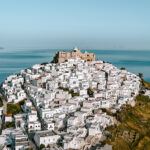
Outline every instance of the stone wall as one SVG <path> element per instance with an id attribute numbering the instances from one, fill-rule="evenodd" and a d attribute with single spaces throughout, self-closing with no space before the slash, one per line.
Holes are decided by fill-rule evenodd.
<path id="1" fill-rule="evenodd" d="M 67 52 L 61 51 L 57 52 L 52 62 L 55 63 L 60 63 L 64 62 L 69 59 L 77 59 L 75 58 L 79 57 L 84 60 L 87 61 L 95 61 L 95 57 L 94 53 L 86 53 L 88 52 L 83 53 L 79 50 L 75 49 L 73 50 L 71 51 L 73 52 Z"/>

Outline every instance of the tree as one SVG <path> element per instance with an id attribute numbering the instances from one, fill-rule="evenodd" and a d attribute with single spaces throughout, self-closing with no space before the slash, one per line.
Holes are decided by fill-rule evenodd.
<path id="1" fill-rule="evenodd" d="M 41 65 L 45 65 L 49 63 L 48 62 L 45 62 L 41 63 Z"/>
<path id="2" fill-rule="evenodd" d="M 107 81 L 108 79 L 108 74 L 109 73 L 105 72 L 105 77 Z"/>
<path id="3" fill-rule="evenodd" d="M 138 75 L 142 80 L 143 75 L 144 74 L 140 73 Z"/>
<path id="4" fill-rule="evenodd" d="M 93 96 L 94 93 L 92 89 L 90 87 L 89 89 L 88 87 L 87 92 L 89 96 Z"/>
<path id="5" fill-rule="evenodd" d="M 126 68 L 125 67 L 121 67 L 121 70 L 126 70 Z"/>
<path id="6" fill-rule="evenodd" d="M 41 144 L 40 147 L 41 150 L 46 147 L 45 146 L 44 144 L 43 144 Z"/>
<path id="7" fill-rule="evenodd" d="M 0 107 L 4 106 L 3 105 L 3 103 L 1 99 L 0 101 Z"/>

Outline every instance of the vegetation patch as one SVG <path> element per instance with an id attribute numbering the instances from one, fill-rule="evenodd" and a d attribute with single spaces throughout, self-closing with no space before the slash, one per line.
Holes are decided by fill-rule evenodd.
<path id="1" fill-rule="evenodd" d="M 150 90 L 150 83 L 146 81 L 145 82 L 142 78 L 142 83 L 143 85 L 146 89 Z"/>
<path id="2" fill-rule="evenodd" d="M 42 149 L 46 147 L 44 146 L 46 145 L 42 144 L 40 145 L 40 149 Z"/>
<path id="3" fill-rule="evenodd" d="M 87 92 L 90 97 L 93 97 L 94 91 L 90 88 L 89 89 L 88 87 Z"/>
<path id="4" fill-rule="evenodd" d="M 14 115 L 22 112 L 21 105 L 23 105 L 25 100 L 21 101 L 20 102 L 16 104 L 8 103 L 7 106 L 7 113 L 9 114 L 13 114 Z"/>
<path id="5" fill-rule="evenodd" d="M 3 103 L 1 99 L 0 101 L 0 107 L 4 106 L 3 105 Z"/>
<path id="6" fill-rule="evenodd" d="M 49 62 L 45 62 L 41 63 L 41 65 L 47 65 L 48 63 Z"/>
<path id="7" fill-rule="evenodd" d="M 119 112 L 116 114 L 118 122 L 117 126 L 112 126 L 107 129 L 110 133 L 110 134 L 104 142 L 113 146 L 113 150 L 149 150 L 150 148 L 150 98 L 141 94 L 136 97 L 136 103 L 135 107 L 130 107 L 132 106 L 128 105 L 127 106 L 122 108 L 121 112 Z"/>
<path id="8" fill-rule="evenodd" d="M 7 123 L 3 124 L 3 129 L 10 128 L 14 127 L 12 128 L 14 128 L 15 126 L 15 122 L 5 122 Z"/>
<path id="9" fill-rule="evenodd" d="M 5 98 L 6 97 L 2 96 L 0 98 L 0 107 L 4 106 L 3 105 L 3 100 L 5 100 Z"/>
<path id="10" fill-rule="evenodd" d="M 59 89 L 61 89 L 68 92 L 68 93 L 72 95 L 72 97 L 79 96 L 79 94 L 77 93 L 73 93 L 75 92 L 71 91 L 67 88 L 59 87 Z"/>

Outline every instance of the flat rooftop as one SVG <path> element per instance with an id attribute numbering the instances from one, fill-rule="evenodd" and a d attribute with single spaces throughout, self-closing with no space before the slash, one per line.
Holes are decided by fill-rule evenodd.
<path id="1" fill-rule="evenodd" d="M 44 130 L 46 131 L 41 131 L 35 132 L 41 137 L 52 136 L 57 135 L 52 131 Z"/>

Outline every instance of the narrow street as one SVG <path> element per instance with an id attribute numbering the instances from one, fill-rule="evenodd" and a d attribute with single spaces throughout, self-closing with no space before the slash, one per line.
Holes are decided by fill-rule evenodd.
<path id="1" fill-rule="evenodd" d="M 7 114 L 7 102 L 3 97 L 2 99 L 3 96 L 0 92 L 0 96 L 3 103 L 3 113 L 4 115 Z"/>
<path id="2" fill-rule="evenodd" d="M 33 150 L 37 150 L 37 148 L 34 142 L 33 141 L 34 133 L 28 133 L 27 129 L 26 131 L 25 129 L 27 136 L 28 134 L 28 137 L 30 145 L 33 149 Z M 28 101 L 29 99 L 32 103 L 33 104 L 33 103 L 29 95 L 28 94 L 28 93 L 24 87 L 23 89 L 25 90 L 27 98 Z M 35 109 L 37 108 L 33 105 L 35 107 Z"/>
<path id="3" fill-rule="evenodd" d="M 44 125 L 42 120 L 41 119 L 40 115 L 38 111 L 31 98 L 26 89 L 24 87 L 24 89 L 26 93 L 27 99 L 29 99 L 32 103 L 33 106 L 37 112 L 38 120 L 40 121 L 42 130 L 46 129 L 45 128 L 45 125 Z"/>
<path id="4" fill-rule="evenodd" d="M 2 131 L 2 127 L 5 122 L 5 116 L 7 113 L 7 101 L 4 99 L 2 94 L 0 92 L 0 97 L 2 101 L 3 105 L 3 114 L 1 118 L 0 125 L 0 135 Z"/>
<path id="5" fill-rule="evenodd" d="M 3 113 L 4 115 L 7 114 L 7 104 L 6 100 L 3 99 Z"/>

